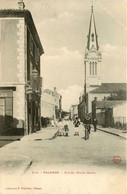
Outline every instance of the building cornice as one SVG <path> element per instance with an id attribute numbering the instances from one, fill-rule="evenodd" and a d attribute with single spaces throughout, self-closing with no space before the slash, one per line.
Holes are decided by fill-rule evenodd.
<path id="1" fill-rule="evenodd" d="M 7 18 L 7 17 L 11 18 L 15 17 L 16 18 L 21 18 L 23 17 L 31 32 L 33 37 L 35 40 L 40 52 L 40 54 L 41 56 L 44 52 L 40 39 L 35 26 L 32 16 L 29 10 L 25 10 L 13 9 L 1 9 L 0 12 L 0 18 Z"/>

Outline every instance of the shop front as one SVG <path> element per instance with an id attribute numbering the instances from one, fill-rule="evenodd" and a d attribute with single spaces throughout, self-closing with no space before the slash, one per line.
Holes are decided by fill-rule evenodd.
<path id="1" fill-rule="evenodd" d="M 0 135 L 6 135 L 8 134 L 9 136 L 10 131 L 13 121 L 13 90 L 14 92 L 15 88 L 0 87 Z"/>

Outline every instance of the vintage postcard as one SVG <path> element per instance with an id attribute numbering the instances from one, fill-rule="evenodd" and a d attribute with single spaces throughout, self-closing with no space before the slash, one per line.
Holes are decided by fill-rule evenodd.
<path id="1" fill-rule="evenodd" d="M 127 119 L 127 101 L 126 97 L 127 89 L 126 69 L 127 29 L 127 1 L 121 0 L 43 0 L 1 0 L 0 3 L 0 194 L 118 194 L 127 194 L 126 163 Z"/>

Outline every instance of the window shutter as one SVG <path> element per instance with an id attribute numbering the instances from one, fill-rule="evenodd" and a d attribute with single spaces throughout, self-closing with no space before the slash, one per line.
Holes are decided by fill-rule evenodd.
<path id="1" fill-rule="evenodd" d="M 6 116 L 13 116 L 13 98 L 6 98 Z"/>

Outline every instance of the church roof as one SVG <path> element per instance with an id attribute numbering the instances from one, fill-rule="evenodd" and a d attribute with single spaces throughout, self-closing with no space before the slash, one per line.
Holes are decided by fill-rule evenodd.
<path id="1" fill-rule="evenodd" d="M 112 108 L 116 106 L 118 106 L 126 103 L 126 101 L 122 101 L 118 100 L 120 101 L 96 101 L 96 108 L 99 109 Z"/>
<path id="2" fill-rule="evenodd" d="M 126 91 L 127 89 L 127 83 L 102 83 L 101 86 L 97 86 L 99 87 L 95 89 L 91 91 L 89 92 L 91 93 L 111 93 L 123 90 Z"/>

